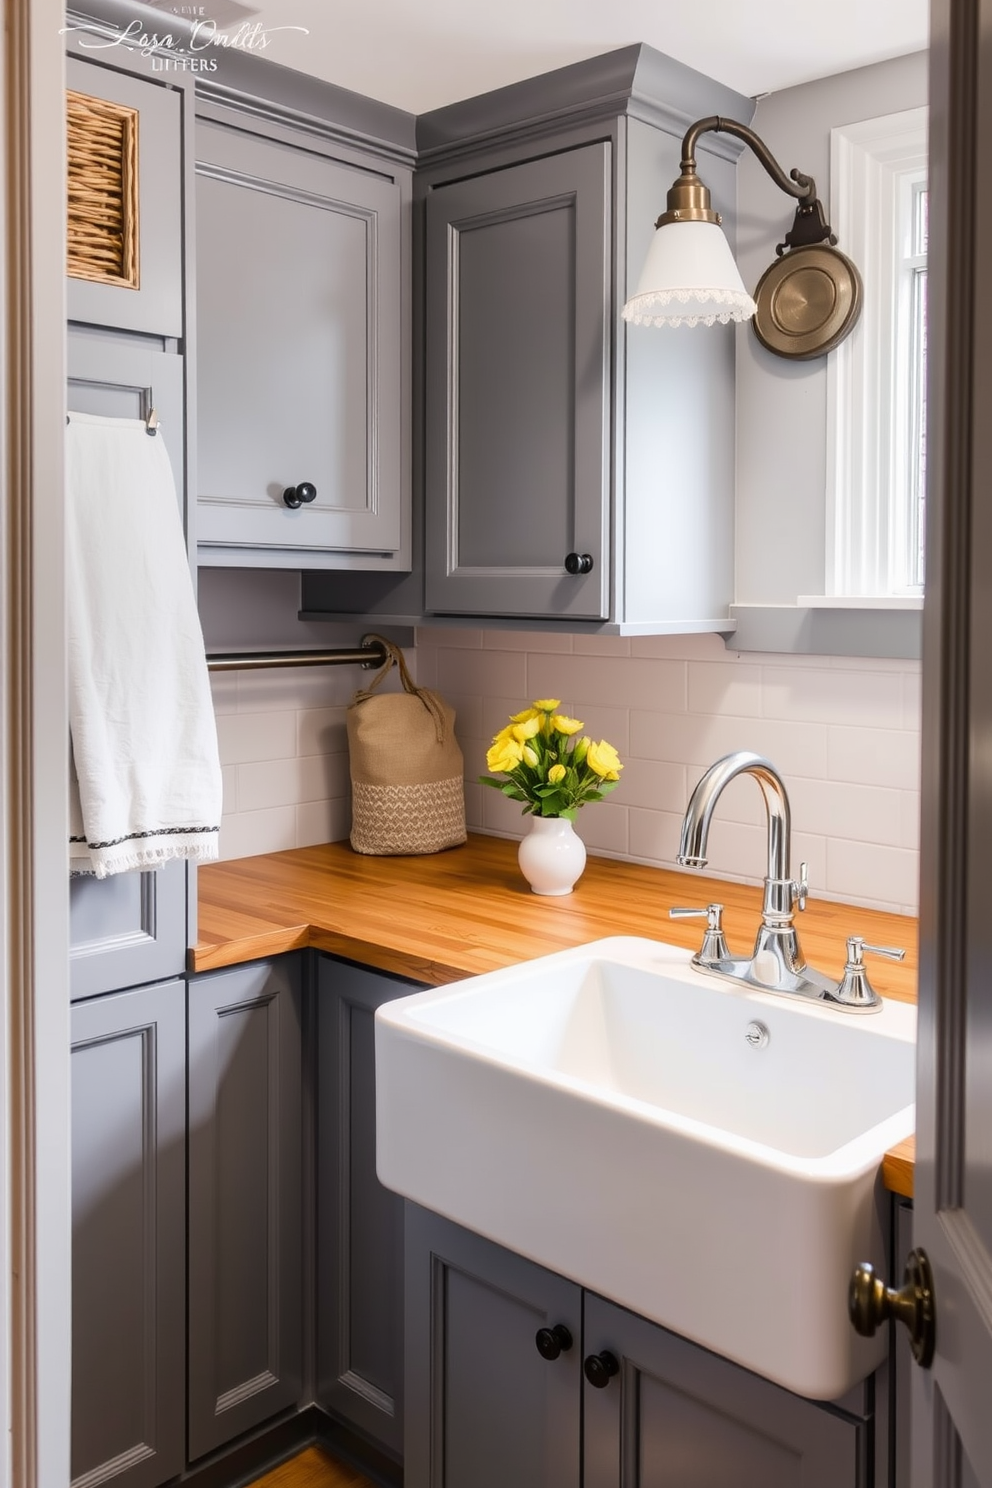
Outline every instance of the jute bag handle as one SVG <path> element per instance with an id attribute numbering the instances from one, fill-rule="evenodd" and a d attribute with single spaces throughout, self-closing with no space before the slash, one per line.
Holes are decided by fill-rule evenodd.
<path id="1" fill-rule="evenodd" d="M 352 706 L 371 698 L 391 671 L 394 665 L 398 667 L 402 685 L 406 693 L 417 697 L 430 714 L 434 722 L 437 743 L 444 744 L 447 733 L 447 724 L 442 704 L 437 694 L 426 688 L 418 688 L 411 677 L 401 648 L 385 638 L 377 635 L 369 635 L 366 641 L 378 643 L 386 654 L 386 660 L 367 688 L 356 691 L 352 701 Z"/>

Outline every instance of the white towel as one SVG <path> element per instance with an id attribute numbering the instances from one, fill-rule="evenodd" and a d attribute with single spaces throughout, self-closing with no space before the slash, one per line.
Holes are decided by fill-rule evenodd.
<path id="1" fill-rule="evenodd" d="M 208 860 L 217 857 L 222 791 L 216 729 L 204 652 L 169 459 L 160 432 L 150 437 L 143 421 L 72 413 L 67 430 L 67 589 L 70 727 L 81 811 L 71 826 L 70 868 L 103 877 L 124 871 L 153 868 L 173 858 Z"/>

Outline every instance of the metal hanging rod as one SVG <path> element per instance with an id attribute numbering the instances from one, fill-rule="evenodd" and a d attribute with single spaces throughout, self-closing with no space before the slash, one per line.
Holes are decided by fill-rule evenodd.
<path id="1" fill-rule="evenodd" d="M 359 647 L 282 651 L 219 653 L 207 654 L 208 671 L 220 672 L 302 666 L 326 666 L 356 664 L 368 669 L 380 667 L 387 659 L 387 653 L 380 643 L 364 636 Z"/>

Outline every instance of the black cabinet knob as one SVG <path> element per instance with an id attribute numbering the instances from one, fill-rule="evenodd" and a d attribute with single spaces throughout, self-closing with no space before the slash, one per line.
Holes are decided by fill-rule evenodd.
<path id="1" fill-rule="evenodd" d="M 288 508 L 297 509 L 303 504 L 309 504 L 315 500 L 317 493 L 315 485 L 309 482 L 302 482 L 295 486 L 284 489 L 283 499 Z"/>
<path id="2" fill-rule="evenodd" d="M 567 572 L 572 575 L 584 575 L 590 573 L 594 566 L 594 560 L 591 555 L 571 552 L 564 558 L 564 566 Z"/>
<path id="3" fill-rule="evenodd" d="M 584 1371 L 586 1378 L 591 1385 L 599 1389 L 606 1388 L 611 1378 L 619 1373 L 619 1362 L 611 1352 L 605 1350 L 601 1353 L 588 1356 L 584 1362 Z"/>
<path id="4" fill-rule="evenodd" d="M 542 1357 L 549 1361 L 555 1361 L 561 1353 L 569 1351 L 574 1343 L 570 1330 L 564 1325 L 559 1324 L 551 1328 L 545 1327 L 538 1330 L 535 1336 L 535 1340 L 537 1348 Z"/>

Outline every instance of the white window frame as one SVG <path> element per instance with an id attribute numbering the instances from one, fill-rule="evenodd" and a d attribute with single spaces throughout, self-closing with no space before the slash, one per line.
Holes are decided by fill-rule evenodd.
<path id="1" fill-rule="evenodd" d="M 908 524 L 899 499 L 904 487 L 907 437 L 898 384 L 900 363 L 905 370 L 907 352 L 899 343 L 899 300 L 904 291 L 896 264 L 902 256 L 899 241 L 908 191 L 926 173 L 928 108 L 922 107 L 835 128 L 831 132 L 831 221 L 841 247 L 860 269 L 864 286 L 864 309 L 856 329 L 827 360 L 826 594 L 841 599 L 857 596 L 906 601 L 922 595 L 922 588 L 907 582 Z"/>

